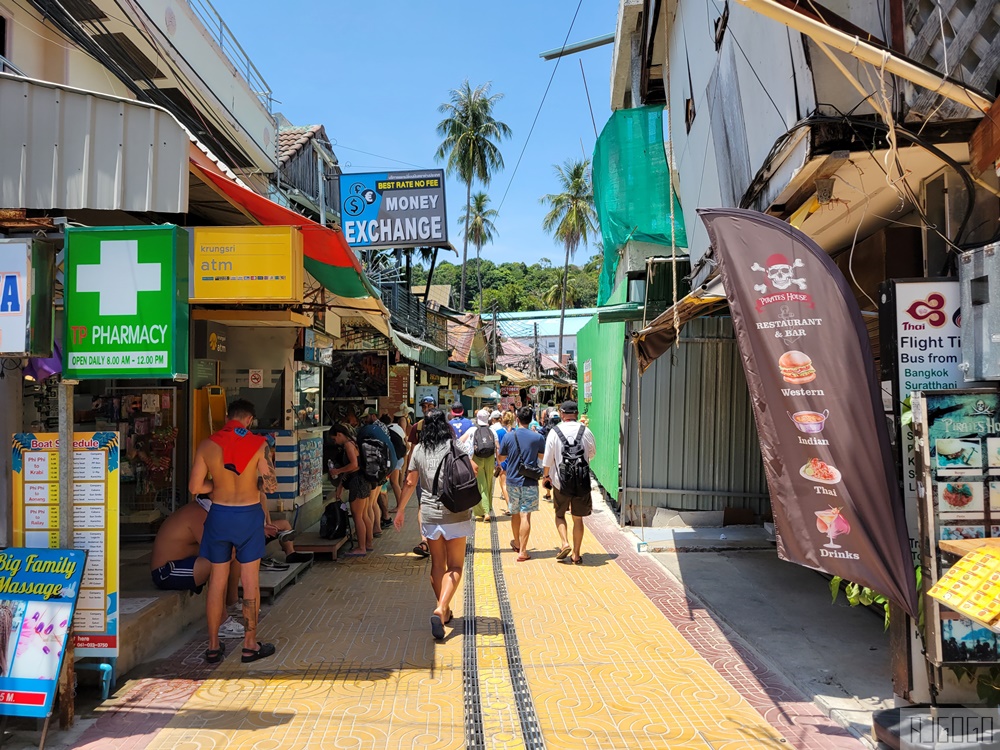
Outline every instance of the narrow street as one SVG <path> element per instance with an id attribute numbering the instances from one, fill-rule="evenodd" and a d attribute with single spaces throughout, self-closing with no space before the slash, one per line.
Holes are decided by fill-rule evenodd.
<path id="1" fill-rule="evenodd" d="M 429 637 L 430 592 L 425 577 L 429 563 L 410 554 L 416 531 L 411 518 L 405 533 L 386 532 L 375 556 L 360 561 L 322 562 L 280 597 L 262 620 L 261 635 L 278 645 L 277 657 L 248 667 L 232 654 L 214 670 L 203 663 L 204 632 L 164 659 L 140 666 L 74 735 L 53 733 L 47 746 L 86 748 L 411 748 L 583 748 L 861 748 L 863 744 L 825 717 L 800 690 L 773 671 L 748 643 L 721 628 L 713 614 L 688 600 L 682 586 L 650 555 L 638 553 L 600 502 L 590 523 L 582 567 L 555 562 L 558 543 L 550 504 L 543 503 L 533 528 L 532 560 L 518 564 L 509 545 L 509 519 L 501 515 L 494 524 L 479 524 L 454 619 L 442 643 Z"/>

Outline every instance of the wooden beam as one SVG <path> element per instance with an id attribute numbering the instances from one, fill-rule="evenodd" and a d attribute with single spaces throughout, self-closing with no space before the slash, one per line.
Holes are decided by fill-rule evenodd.
<path id="1" fill-rule="evenodd" d="M 1000 105 L 993 104 L 975 130 L 969 142 L 971 171 L 976 178 L 993 167 L 1000 157 Z"/>
<path id="2" fill-rule="evenodd" d="M 193 309 L 191 313 L 191 319 L 213 321 L 236 327 L 270 327 L 303 328 L 310 327 L 311 321 L 309 317 L 300 313 L 289 310 L 207 309 Z"/>
<path id="3" fill-rule="evenodd" d="M 831 178 L 843 164 L 847 162 L 850 157 L 850 151 L 835 151 L 826 158 L 813 173 L 804 179 L 800 185 L 784 204 L 780 206 L 775 206 L 767 213 L 786 219 L 793 214 L 811 197 L 816 193 L 816 180 Z"/>

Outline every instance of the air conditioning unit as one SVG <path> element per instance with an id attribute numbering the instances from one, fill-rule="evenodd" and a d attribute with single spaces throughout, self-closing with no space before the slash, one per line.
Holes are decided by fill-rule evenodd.
<path id="1" fill-rule="evenodd" d="M 1000 243 L 994 243 L 962 253 L 958 264 L 961 300 L 962 360 L 961 367 L 966 381 L 1000 380 Z"/>

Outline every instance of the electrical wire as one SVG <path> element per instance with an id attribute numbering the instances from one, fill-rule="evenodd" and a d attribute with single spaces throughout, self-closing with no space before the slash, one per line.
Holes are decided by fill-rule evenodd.
<path id="1" fill-rule="evenodd" d="M 583 0 L 579 0 L 578 4 L 560 50 L 560 54 L 556 59 L 553 69 L 532 122 L 518 158 L 516 162 L 509 181 L 497 209 L 498 216 L 503 206 L 527 147 L 558 68 L 576 20 L 582 5 Z"/>

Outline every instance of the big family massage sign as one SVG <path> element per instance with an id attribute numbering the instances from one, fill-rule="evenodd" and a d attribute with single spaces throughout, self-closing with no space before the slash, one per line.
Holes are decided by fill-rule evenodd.
<path id="1" fill-rule="evenodd" d="M 83 550 L 13 548 L 0 552 L 0 715 L 45 718 L 50 715 L 83 574 L 87 553 Z"/>
<path id="2" fill-rule="evenodd" d="M 779 557 L 830 573 L 883 593 L 916 618 L 917 598 L 906 524 L 867 333 L 852 292 L 831 259 L 804 234 L 784 222 L 757 212 L 734 209 L 698 210 L 707 229 L 726 291 L 754 409 L 775 520 Z"/>
<path id="3" fill-rule="evenodd" d="M 72 519 L 60 518 L 60 493 L 59 436 L 54 433 L 17 433 L 12 442 L 13 497 L 13 541 L 15 547 L 54 548 L 59 547 L 59 531 L 63 523 L 71 523 L 73 548 L 87 551 L 88 557 L 79 587 L 79 599 L 73 622 L 75 647 L 90 656 L 113 657 L 119 653 L 119 440 L 116 432 L 73 433 L 71 493 Z M 5 590 L 0 585 L 0 599 Z"/>
<path id="4" fill-rule="evenodd" d="M 163 225 L 149 227 L 67 228 L 65 271 L 65 300 L 64 369 L 67 377 L 76 379 L 139 378 L 185 378 L 188 370 L 188 232 L 176 226 Z"/>

